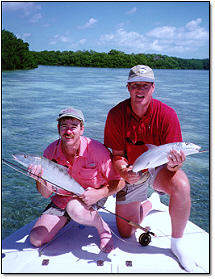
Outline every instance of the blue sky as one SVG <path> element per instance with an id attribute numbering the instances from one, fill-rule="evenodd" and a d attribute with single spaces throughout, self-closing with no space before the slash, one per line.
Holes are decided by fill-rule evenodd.
<path id="1" fill-rule="evenodd" d="M 112 49 L 120 50 L 126 53 L 158 53 L 164 55 L 186 58 L 209 58 L 209 2 L 137 2 L 133 1 L 127 2 L 38 2 L 17 2 L 2 2 L 2 28 L 14 33 L 18 37 L 29 43 L 29 49 L 34 51 L 51 50 L 70 50 L 74 51 L 81 50 L 92 50 L 100 52 L 108 52 Z"/>

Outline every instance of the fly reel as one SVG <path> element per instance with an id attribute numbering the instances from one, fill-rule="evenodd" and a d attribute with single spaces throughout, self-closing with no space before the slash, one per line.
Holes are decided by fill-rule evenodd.
<path id="1" fill-rule="evenodd" d="M 139 243 L 143 246 L 147 246 L 151 241 L 151 236 L 150 234 L 154 235 L 154 233 L 147 231 L 149 232 L 143 233 L 139 236 Z"/>

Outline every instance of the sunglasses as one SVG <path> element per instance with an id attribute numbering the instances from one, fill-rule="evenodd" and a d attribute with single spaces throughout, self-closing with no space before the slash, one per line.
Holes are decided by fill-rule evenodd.
<path id="1" fill-rule="evenodd" d="M 127 137 L 126 140 L 129 144 L 138 145 L 143 145 L 146 144 L 142 141 L 137 141 L 135 142 L 131 140 L 131 139 Z"/>

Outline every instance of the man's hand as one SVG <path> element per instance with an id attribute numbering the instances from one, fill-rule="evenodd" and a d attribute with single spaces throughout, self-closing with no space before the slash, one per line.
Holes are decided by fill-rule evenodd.
<path id="1" fill-rule="evenodd" d="M 177 152 L 179 151 L 173 150 L 172 149 L 168 157 L 169 161 L 167 163 L 167 168 L 168 170 L 173 172 L 176 171 L 182 167 L 183 163 L 186 159 L 186 157 L 183 151 Z"/>
<path id="2" fill-rule="evenodd" d="M 132 166 L 127 166 L 129 167 L 125 167 L 121 169 L 120 174 L 123 179 L 130 184 L 133 184 L 137 182 L 137 180 L 138 182 L 141 176 L 141 173 L 136 173 L 132 171 Z"/>
<path id="3" fill-rule="evenodd" d="M 117 171 L 124 180 L 129 183 L 132 184 L 136 183 L 140 178 L 141 177 L 141 173 L 136 173 L 132 171 L 132 166 L 130 165 L 129 167 L 127 159 L 125 157 L 124 151 L 119 151 L 113 150 L 113 160 L 114 166 Z"/>
<path id="4" fill-rule="evenodd" d="M 27 170 L 30 176 L 34 179 L 41 183 L 42 183 L 42 178 L 41 178 L 43 173 L 42 168 L 42 166 L 40 165 L 29 165 L 29 166 Z"/>
<path id="5" fill-rule="evenodd" d="M 88 187 L 83 194 L 79 197 L 87 206 L 88 207 L 89 207 L 94 204 L 99 200 L 103 198 L 103 197 L 100 192 L 100 189 L 96 189 L 89 187 Z"/>
<path id="6" fill-rule="evenodd" d="M 28 170 L 29 175 L 34 179 L 36 180 L 36 185 L 37 189 L 41 194 L 43 197 L 48 198 L 53 192 L 51 184 L 46 182 L 44 179 L 42 179 L 43 172 L 42 167 L 41 165 L 30 165 L 27 170 Z"/>

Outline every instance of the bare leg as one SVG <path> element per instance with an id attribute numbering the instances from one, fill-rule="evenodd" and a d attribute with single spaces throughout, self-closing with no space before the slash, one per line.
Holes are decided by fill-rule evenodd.
<path id="1" fill-rule="evenodd" d="M 31 244 L 37 247 L 39 247 L 48 242 L 52 240 L 60 229 L 66 224 L 67 220 L 67 218 L 63 216 L 58 217 L 58 216 L 46 214 L 43 214 L 37 221 L 34 226 L 31 232 L 30 233 L 30 240 Z"/>
<path id="2" fill-rule="evenodd" d="M 141 203 L 139 202 L 130 202 L 132 203 L 124 204 L 116 204 L 116 214 L 125 218 L 129 220 L 139 224 L 141 220 Z M 135 231 L 136 229 L 130 225 L 125 221 L 118 217 L 116 217 L 116 219 L 118 230 L 121 236 L 125 238 L 127 238 L 131 236 Z"/>
<path id="3" fill-rule="evenodd" d="M 157 190 L 162 191 L 168 194 L 170 198 L 169 207 L 169 211 L 171 219 L 172 229 L 171 250 L 178 259 L 181 265 L 189 272 L 191 272 L 195 269 L 196 265 L 195 261 L 189 256 L 189 248 L 187 248 L 183 241 L 183 233 L 190 215 L 190 209 L 191 205 L 190 196 L 190 187 L 188 179 L 185 173 L 180 169 L 176 173 L 172 173 L 163 168 L 159 172 L 155 180 L 154 187 Z"/>
<path id="4" fill-rule="evenodd" d="M 77 222 L 84 225 L 91 226 L 95 227 L 97 230 L 101 239 L 100 248 L 103 252 L 109 253 L 113 248 L 113 246 L 112 235 L 109 227 L 104 221 L 101 217 L 98 212 L 92 209 L 87 208 L 83 202 L 78 199 L 72 199 L 67 205 L 67 211 L 71 218 Z"/>
<path id="5" fill-rule="evenodd" d="M 190 215 L 190 209 L 191 205 L 190 196 L 190 187 L 188 179 L 186 175 L 182 170 L 178 170 L 176 173 L 172 173 L 164 168 L 159 171 L 159 172 L 155 180 L 154 189 L 164 192 L 168 194 L 170 198 L 169 207 L 169 211 L 171 219 L 172 227 L 172 237 L 177 238 L 182 237 L 186 225 Z"/>
<path id="6" fill-rule="evenodd" d="M 145 202 L 141 204 L 140 213 L 140 224 L 143 220 L 152 209 L 152 205 L 151 201 L 148 200 L 146 201 Z"/>
<path id="7" fill-rule="evenodd" d="M 118 215 L 123 217 L 136 223 L 140 224 L 150 211 L 153 209 L 163 210 L 162 206 L 160 202 L 159 196 L 155 196 L 156 194 L 157 193 L 153 193 L 150 198 L 145 201 L 141 204 L 140 202 L 134 202 L 126 204 L 117 204 L 116 207 L 116 212 Z M 135 231 L 135 228 L 131 226 L 125 221 L 118 217 L 116 217 L 117 225 L 119 232 L 121 236 L 126 238 L 131 236 Z"/>

